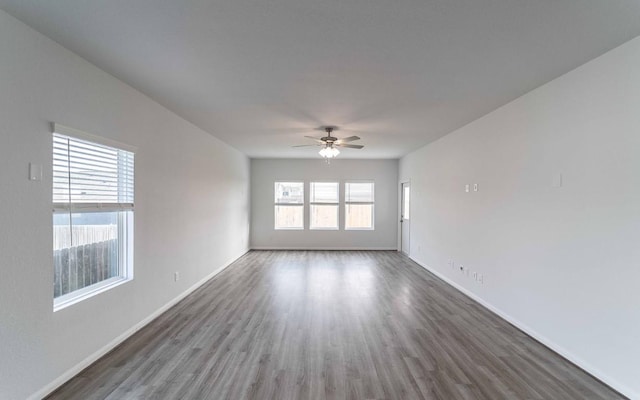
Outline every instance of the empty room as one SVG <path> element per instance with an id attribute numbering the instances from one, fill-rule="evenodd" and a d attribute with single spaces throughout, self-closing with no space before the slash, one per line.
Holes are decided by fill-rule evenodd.
<path id="1" fill-rule="evenodd" d="M 383 0 L 161 1 L 0 0 L 0 400 L 76 399 L 315 400 L 489 400 L 640 399 L 640 0 L 412 0 L 398 3 Z"/>

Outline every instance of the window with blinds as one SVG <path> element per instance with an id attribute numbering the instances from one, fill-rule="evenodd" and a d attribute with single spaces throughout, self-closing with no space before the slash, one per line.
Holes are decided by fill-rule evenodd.
<path id="1" fill-rule="evenodd" d="M 86 297 L 128 280 L 132 277 L 134 189 L 134 153 L 111 142 L 70 128 L 54 125 L 53 142 L 53 195 L 54 309 L 62 308 Z"/>
<path id="2" fill-rule="evenodd" d="M 350 230 L 374 230 L 374 182 L 345 182 L 345 229 Z"/>
<path id="3" fill-rule="evenodd" d="M 338 230 L 339 226 L 339 182 L 310 182 L 310 229 Z"/>
<path id="4" fill-rule="evenodd" d="M 274 182 L 274 229 L 291 230 L 300 230 L 304 229 L 304 182 Z"/>

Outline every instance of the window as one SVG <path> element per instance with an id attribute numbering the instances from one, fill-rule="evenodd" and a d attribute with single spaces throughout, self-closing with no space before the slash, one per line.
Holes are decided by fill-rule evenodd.
<path id="1" fill-rule="evenodd" d="M 304 182 L 275 182 L 275 229 L 295 229 L 299 230 L 304 229 Z"/>
<path id="2" fill-rule="evenodd" d="M 410 186 L 405 186 L 403 183 L 403 196 L 402 198 L 403 202 L 402 206 L 403 214 L 403 219 L 408 220 L 410 219 Z"/>
<path id="3" fill-rule="evenodd" d="M 350 230 L 374 230 L 374 182 L 345 182 L 345 229 Z"/>
<path id="4" fill-rule="evenodd" d="M 55 124 L 53 138 L 53 249 L 54 271 L 54 309 L 58 309 L 132 278 L 134 186 L 134 154 L 130 151 L 104 144 L 110 142 Z"/>
<path id="5" fill-rule="evenodd" d="M 310 182 L 310 229 L 317 229 L 338 230 L 339 188 L 339 182 Z"/>

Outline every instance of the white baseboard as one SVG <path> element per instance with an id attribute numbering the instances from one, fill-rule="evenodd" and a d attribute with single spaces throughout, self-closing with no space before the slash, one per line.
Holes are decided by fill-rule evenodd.
<path id="1" fill-rule="evenodd" d="M 342 247 L 332 246 L 326 247 L 318 246 L 320 247 L 308 246 L 297 247 L 293 246 L 255 246 L 250 248 L 253 250 L 295 250 L 306 251 L 304 250 L 312 251 L 316 250 L 323 251 L 397 251 L 397 247 Z"/>
<path id="2" fill-rule="evenodd" d="M 170 301 L 139 322 L 107 344 L 64 373 L 28 398 L 28 400 L 39 400 L 48 395 L 113 349 L 141 329 L 172 307 L 229 266 L 243 255 L 250 251 L 246 249 L 243 253 L 224 264 L 223 266 L 212 272 Z"/>
<path id="3" fill-rule="evenodd" d="M 597 368 L 571 353 L 548 338 L 540 334 L 525 324 L 484 300 L 480 297 L 434 269 L 410 256 L 411 260 L 439 278 L 465 295 L 508 322 L 561 356 L 621 394 L 631 399 L 640 399 L 640 394 L 623 384 L 612 378 Z"/>

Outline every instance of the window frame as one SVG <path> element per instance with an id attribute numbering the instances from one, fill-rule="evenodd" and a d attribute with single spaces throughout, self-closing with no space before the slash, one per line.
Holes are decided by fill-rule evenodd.
<path id="1" fill-rule="evenodd" d="M 304 210 L 305 204 L 305 182 L 298 180 L 275 180 L 273 186 L 273 196 L 272 196 L 274 203 L 274 214 L 273 212 L 274 220 L 273 224 L 274 230 L 291 231 L 296 231 L 305 230 L 305 220 L 304 216 L 305 214 Z M 302 207 L 302 227 L 280 227 L 276 226 L 277 220 L 276 214 L 278 206 L 287 206 Z M 276 188 L 279 183 L 287 183 L 291 184 L 294 183 L 298 184 L 302 184 L 302 203 L 285 203 L 277 202 L 276 197 Z"/>
<path id="2" fill-rule="evenodd" d="M 339 181 L 331 180 L 315 180 L 309 182 L 309 230 L 328 231 L 335 231 L 340 230 L 340 203 L 341 205 L 340 196 L 340 187 L 341 185 Z M 336 227 L 313 227 L 312 222 L 312 208 L 314 205 L 325 206 L 335 206 L 337 211 L 336 220 Z M 315 183 L 328 183 L 335 184 L 337 189 L 336 196 L 336 202 L 316 202 L 312 201 L 312 185 Z"/>
<path id="3" fill-rule="evenodd" d="M 375 180 L 348 180 L 344 182 L 344 207 L 345 211 L 344 226 L 345 231 L 371 231 L 375 230 Z M 371 227 L 347 227 L 348 219 L 348 205 L 371 205 Z M 352 183 L 357 184 L 366 183 L 370 183 L 372 186 L 372 201 L 368 202 L 354 201 L 348 201 L 347 194 L 348 193 L 347 186 Z"/>
<path id="4" fill-rule="evenodd" d="M 53 202 L 52 215 L 61 214 L 68 214 L 71 222 L 73 215 L 81 214 L 90 214 L 104 212 L 117 213 L 117 239 L 118 243 L 117 264 L 118 275 L 83 287 L 56 297 L 52 292 L 54 312 L 58 311 L 132 280 L 134 276 L 133 254 L 134 250 L 133 238 L 134 220 L 134 203 L 115 203 L 75 202 Z M 66 137 L 73 140 L 110 148 L 114 150 L 128 152 L 127 157 L 131 158 L 130 165 L 132 169 L 131 178 L 131 189 L 132 201 L 135 188 L 135 154 L 138 148 L 109 139 L 97 136 L 53 122 L 51 126 L 52 152 L 54 151 L 56 137 Z M 121 186 L 120 176 L 118 176 L 117 185 Z M 72 185 L 69 181 L 69 190 L 71 191 Z M 55 188 L 52 186 L 52 193 L 55 194 Z"/>

